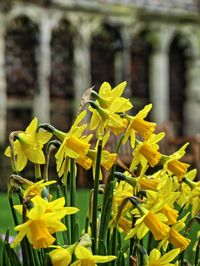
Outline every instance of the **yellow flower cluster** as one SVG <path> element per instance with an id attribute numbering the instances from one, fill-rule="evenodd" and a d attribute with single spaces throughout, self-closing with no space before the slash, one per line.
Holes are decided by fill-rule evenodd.
<path id="1" fill-rule="evenodd" d="M 12 182 L 10 191 L 16 190 L 20 194 L 22 205 L 15 205 L 14 209 L 22 215 L 22 224 L 16 225 L 15 230 L 19 232 L 10 247 L 15 247 L 26 236 L 33 249 L 50 248 L 49 255 L 53 266 L 76 265 L 94 265 L 111 261 L 117 259 L 119 266 L 127 256 L 127 249 L 133 258 L 137 260 L 137 252 L 133 254 L 134 250 L 140 250 L 138 242 L 148 234 L 155 240 L 156 245 L 150 252 L 143 255 L 143 266 L 176 265 L 170 263 L 179 253 L 188 248 L 191 240 L 186 236 L 188 221 L 200 215 L 200 182 L 195 182 L 196 169 L 188 170 L 190 165 L 181 161 L 188 143 L 184 145 L 176 152 L 170 155 L 162 154 L 159 148 L 159 143 L 165 136 L 164 132 L 156 134 L 156 123 L 145 120 L 152 107 L 151 103 L 147 105 L 135 115 L 131 115 L 132 107 L 130 100 L 122 96 L 127 82 L 121 83 L 112 89 L 108 82 L 104 82 L 101 86 L 98 93 L 91 89 L 89 97 L 83 101 L 85 110 L 79 113 L 69 131 L 63 132 L 49 124 L 39 124 L 35 117 L 25 131 L 14 132 L 9 146 L 5 152 L 6 156 L 11 157 L 14 174 L 19 174 L 25 167 L 28 161 L 35 163 L 36 178 L 43 178 L 47 181 L 47 168 L 43 177 L 40 170 L 40 165 L 49 166 L 48 157 L 51 145 L 56 149 L 55 158 L 58 177 L 55 181 L 44 182 L 44 180 L 32 182 L 19 177 Z M 87 170 L 92 169 L 94 181 L 94 187 L 91 193 L 88 215 L 84 234 L 77 236 L 75 214 L 78 210 L 75 206 L 75 192 L 76 168 L 77 164 Z M 63 219 L 66 215 L 70 215 L 70 225 L 71 239 L 60 245 L 56 244 L 56 233 L 60 231 L 66 231 L 67 219 Z M 130 157 L 130 164 L 125 166 L 120 159 L 119 148 L 127 143 L 128 141 L 132 150 Z M 63 188 L 63 195 L 52 201 L 47 187 L 54 183 Z M 115 138 L 120 135 L 120 140 L 115 151 L 107 149 L 111 139 Z M 68 181 L 67 176 L 70 180 L 70 206 L 66 206 L 66 193 Z M 98 185 L 103 176 L 102 167 L 109 172 L 105 185 Z M 116 239 L 123 238 L 125 243 L 129 243 L 128 248 L 122 248 Z M 83 244 L 82 236 L 88 233 L 90 241 Z M 98 203 L 98 193 L 103 193 L 103 202 Z M 46 144 L 48 154 L 44 154 L 43 146 Z M 120 171 L 115 170 L 119 161 Z M 180 214 L 184 208 L 185 215 Z M 88 110 L 92 116 L 86 115 Z M 175 248 L 169 251 L 171 247 Z"/>

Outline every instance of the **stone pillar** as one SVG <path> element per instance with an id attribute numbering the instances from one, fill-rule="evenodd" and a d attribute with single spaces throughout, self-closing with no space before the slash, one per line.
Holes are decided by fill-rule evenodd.
<path id="1" fill-rule="evenodd" d="M 127 82 L 127 86 L 124 92 L 124 95 L 129 98 L 132 96 L 131 89 L 131 48 L 133 37 L 133 28 L 128 25 L 123 25 L 123 27 L 121 29 L 121 35 L 123 47 L 121 57 L 121 81 L 118 82 L 126 81 Z"/>
<path id="2" fill-rule="evenodd" d="M 33 110 L 34 114 L 39 120 L 40 124 L 42 122 L 50 122 L 50 110 L 49 81 L 51 65 L 50 50 L 51 30 L 50 23 L 48 15 L 44 12 L 41 17 L 40 26 L 39 46 L 38 49 L 38 87 L 39 87 L 34 96 Z"/>
<path id="3" fill-rule="evenodd" d="M 87 89 L 92 86 L 91 81 L 91 69 L 90 62 L 91 64 L 90 55 L 90 49 L 91 31 L 91 27 L 89 22 L 79 20 L 76 26 L 78 32 L 74 38 L 74 79 L 75 99 L 74 108 L 75 114 L 78 110 L 81 98 L 86 89 Z"/>
<path id="4" fill-rule="evenodd" d="M 183 124 L 184 132 L 185 134 L 190 135 L 198 133 L 200 133 L 200 122 L 199 118 L 200 112 L 200 55 L 198 54 L 197 54 L 190 59 L 187 65 L 188 70 L 187 73 L 187 80 L 186 97 L 186 101 L 184 107 L 184 126 Z"/>
<path id="5" fill-rule="evenodd" d="M 149 36 L 151 41 L 153 39 L 152 45 L 153 50 L 150 59 L 150 101 L 152 102 L 153 106 L 151 113 L 152 115 L 152 120 L 158 123 L 162 123 L 169 120 L 169 59 L 168 55 L 169 37 L 168 33 L 165 31 L 157 31 L 159 32 L 153 33 Z"/>
<path id="6" fill-rule="evenodd" d="M 0 16 L 0 26 L 1 24 L 0 31 L 0 146 L 5 144 L 6 138 L 6 120 L 7 102 L 6 85 L 5 66 L 5 34 L 4 21 L 3 17 Z"/>

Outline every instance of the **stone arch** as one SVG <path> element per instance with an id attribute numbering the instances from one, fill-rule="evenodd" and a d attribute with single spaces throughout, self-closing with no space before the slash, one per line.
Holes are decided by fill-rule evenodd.
<path id="1" fill-rule="evenodd" d="M 150 67 L 150 55 L 152 51 L 152 47 L 147 38 L 148 34 L 147 30 L 143 29 L 143 30 L 139 32 L 133 36 L 131 45 L 130 50 L 130 73 L 131 79 L 130 77 L 131 85 L 131 97 L 133 98 L 135 109 L 136 112 L 149 103 L 150 93 L 150 83 L 149 79 Z"/>
<path id="2" fill-rule="evenodd" d="M 31 22 L 35 24 L 39 27 L 40 17 L 41 19 L 42 14 L 42 10 L 36 8 L 28 7 L 15 6 L 8 12 L 5 18 L 6 18 L 5 23 L 6 23 L 6 27 L 10 27 L 8 26 L 16 19 L 20 17 L 24 17 L 24 16 L 28 18 Z"/>
<path id="3" fill-rule="evenodd" d="M 51 109 L 51 120 L 54 121 L 55 125 L 61 129 L 61 130 L 65 130 L 70 125 L 73 118 L 73 103 L 75 95 L 74 86 L 74 79 L 73 81 L 74 73 L 74 45 L 73 41 L 74 37 L 74 28 L 69 21 L 62 17 L 53 29 L 52 31 L 51 46 L 51 64 L 50 87 Z M 56 107 L 59 106 L 59 108 Z"/>
<path id="4" fill-rule="evenodd" d="M 17 16 L 11 21 L 7 25 L 5 35 L 5 66 L 7 89 L 8 104 L 7 115 L 7 131 L 10 132 L 19 128 L 24 128 L 24 122 L 29 123 L 32 116 L 32 100 L 35 93 L 38 88 L 37 73 L 37 57 L 36 59 L 38 44 L 38 38 L 39 30 L 37 25 L 26 16 L 22 15 L 21 16 Z M 23 125 L 18 125 L 23 122 Z M 12 123 L 8 122 L 12 120 Z M 22 103 L 22 98 L 23 100 L 23 106 Z"/>
<path id="5" fill-rule="evenodd" d="M 123 48 L 123 44 L 119 30 L 117 26 L 113 26 L 107 23 L 102 23 L 101 27 L 97 31 L 93 33 L 91 41 L 90 51 L 91 57 L 91 78 L 92 84 L 98 89 L 102 82 L 107 81 L 113 86 L 115 85 L 117 78 L 117 72 L 122 71 L 117 63 L 117 56 L 118 52 L 121 52 Z"/>

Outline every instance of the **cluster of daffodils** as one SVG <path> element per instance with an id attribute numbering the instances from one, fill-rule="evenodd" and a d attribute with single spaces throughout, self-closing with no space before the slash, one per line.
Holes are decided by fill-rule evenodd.
<path id="1" fill-rule="evenodd" d="M 13 173 L 10 177 L 8 187 L 9 200 L 17 234 L 13 242 L 9 243 L 9 231 L 7 232 L 4 243 L 3 260 L 3 265 L 48 265 L 59 266 L 74 265 L 91 266 L 100 263 L 105 263 L 111 265 L 135 265 L 148 266 L 189 265 L 187 253 L 189 249 L 193 254 L 190 262 L 197 266 L 199 262 L 198 256 L 200 243 L 199 235 L 193 225 L 199 224 L 200 202 L 200 182 L 195 180 L 197 173 L 196 169 L 190 169 L 190 165 L 182 161 L 188 142 L 173 154 L 162 154 L 159 148 L 159 143 L 165 136 L 164 132 L 156 134 L 156 123 L 145 120 L 152 107 L 151 103 L 138 112 L 133 116 L 134 108 L 130 100 L 122 96 L 127 82 L 121 83 L 112 89 L 109 83 L 104 82 L 98 92 L 91 88 L 84 93 L 78 115 L 68 132 L 64 132 L 47 123 L 39 124 L 35 117 L 25 131 L 11 132 L 9 140 L 11 145 L 5 150 L 5 155 L 11 158 Z M 77 167 L 81 167 L 88 171 L 88 175 L 93 175 L 94 185 L 91 192 L 84 228 L 80 228 L 77 214 L 79 210 L 76 204 L 76 179 L 78 174 Z M 122 145 L 129 145 L 132 151 L 129 155 L 129 166 L 122 161 L 119 150 Z M 55 162 L 58 177 L 53 180 L 48 181 L 48 170 L 50 163 Z M 25 170 L 28 162 L 34 164 L 34 177 L 27 178 Z M 108 149 L 110 141 L 115 138 L 118 142 L 114 150 Z M 19 245 L 21 246 L 22 263 L 15 253 Z M 19 197 L 19 204 L 15 204 L 16 198 L 16 192 Z M 191 231 L 196 245 L 191 242 Z M 55 156 L 52 162 L 52 150 Z M 106 169 L 107 175 L 103 177 Z"/>

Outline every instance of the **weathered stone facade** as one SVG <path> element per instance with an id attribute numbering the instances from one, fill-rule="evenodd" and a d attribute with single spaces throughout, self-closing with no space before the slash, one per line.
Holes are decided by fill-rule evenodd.
<path id="1" fill-rule="evenodd" d="M 168 1 L 148 0 L 126 0 L 122 1 L 112 0 L 87 1 L 83 0 L 77 1 L 59 0 L 15 1 L 9 0 L 0 4 L 0 132 L 0 144 L 4 144 L 10 130 L 23 129 L 33 116 L 37 116 L 40 122 L 50 121 L 63 130 L 69 126 L 78 107 L 79 101 L 84 90 L 92 85 L 99 86 L 102 81 L 107 80 L 113 85 L 123 80 L 128 81 L 127 95 L 132 98 L 135 103 L 135 111 L 148 102 L 152 102 L 154 106 L 151 119 L 160 123 L 172 119 L 179 130 L 187 134 L 200 133 L 200 126 L 198 114 L 200 114 L 200 14 L 200 1 L 194 0 L 172 0 Z M 176 54 L 176 64 L 173 59 Z"/>

